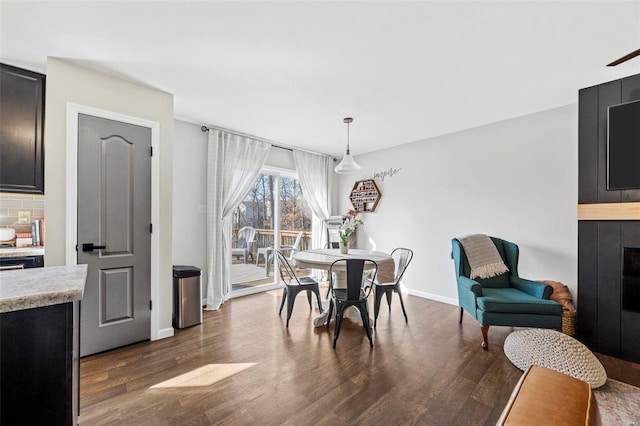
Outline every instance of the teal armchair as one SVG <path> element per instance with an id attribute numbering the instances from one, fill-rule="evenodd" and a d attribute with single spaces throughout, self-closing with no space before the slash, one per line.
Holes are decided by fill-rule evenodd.
<path id="1" fill-rule="evenodd" d="M 528 280 L 519 277 L 517 268 L 518 264 L 519 250 L 516 244 L 494 237 L 490 237 L 504 262 L 509 269 L 508 273 L 485 279 L 470 279 L 470 267 L 462 245 L 457 239 L 452 239 L 452 257 L 454 261 L 457 282 L 460 311 L 459 323 L 462 323 L 463 311 L 467 312 L 480 323 L 483 341 L 482 348 L 488 350 L 488 331 L 490 326 L 532 327 L 558 329 L 562 329 L 562 308 L 560 304 L 548 299 L 553 291 L 552 287 L 540 282 Z"/>

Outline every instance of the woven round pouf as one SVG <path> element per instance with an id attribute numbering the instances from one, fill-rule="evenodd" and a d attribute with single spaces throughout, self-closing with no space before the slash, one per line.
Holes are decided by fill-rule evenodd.
<path id="1" fill-rule="evenodd" d="M 589 383 L 593 389 L 600 387 L 606 382 L 607 376 L 604 368 L 600 362 L 587 347 L 568 335 L 549 329 L 528 329 L 513 332 L 505 338 L 504 349 L 505 355 L 516 367 L 523 371 L 533 364 L 544 367 L 560 372 Z"/>

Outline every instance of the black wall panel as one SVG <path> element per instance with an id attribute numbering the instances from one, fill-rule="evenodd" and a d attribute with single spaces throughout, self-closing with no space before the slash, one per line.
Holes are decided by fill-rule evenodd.
<path id="1" fill-rule="evenodd" d="M 640 363 L 640 313 L 622 310 L 622 264 L 624 247 L 640 247 L 640 221 L 578 221 L 578 324 L 577 331 L 579 339 L 594 351 Z M 579 90 L 579 183 L 578 202 L 582 204 L 622 202 L 640 202 L 640 189 L 612 191 L 607 191 L 607 114 L 609 106 L 640 99 L 640 74 Z"/>
<path id="2" fill-rule="evenodd" d="M 621 202 L 621 191 L 607 191 L 607 114 L 609 106 L 621 103 L 621 80 L 611 82 L 598 86 L 599 95 L 598 98 L 598 162 L 598 184 L 597 188 L 598 194 L 598 203 Z"/>
<path id="3" fill-rule="evenodd" d="M 598 227 L 598 314 L 597 351 L 604 353 L 613 353 L 618 354 L 620 350 L 620 313 L 621 303 L 620 294 L 621 270 L 620 255 L 621 251 L 620 228 L 620 222 L 614 221 L 600 221 Z"/>
<path id="4" fill-rule="evenodd" d="M 577 323 L 577 332 L 583 343 L 590 347 L 595 348 L 597 341 L 598 297 L 598 222 L 592 221 L 580 221 L 578 224 L 578 237 L 579 241 L 578 252 L 578 273 L 579 293 Z"/>
<path id="5" fill-rule="evenodd" d="M 579 95 L 579 183 L 578 203 L 597 203 L 597 174 L 598 170 L 597 166 L 598 160 L 597 140 L 598 130 L 598 87 L 591 87 L 589 88 L 580 90 Z"/>

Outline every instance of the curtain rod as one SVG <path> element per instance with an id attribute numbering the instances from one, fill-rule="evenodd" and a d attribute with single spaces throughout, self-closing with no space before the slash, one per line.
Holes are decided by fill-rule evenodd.
<path id="1" fill-rule="evenodd" d="M 238 136 L 245 137 L 257 140 L 268 143 L 273 147 L 293 152 L 294 149 L 311 153 L 321 155 L 329 155 L 322 153 L 300 148 L 296 148 L 278 143 L 264 138 L 259 137 L 245 133 L 232 130 L 228 129 L 218 126 L 206 126 L 204 125 L 200 127 L 202 132 L 207 132 L 212 129 L 219 130 L 237 135 Z M 332 157 L 334 162 L 338 160 L 334 157 Z"/>

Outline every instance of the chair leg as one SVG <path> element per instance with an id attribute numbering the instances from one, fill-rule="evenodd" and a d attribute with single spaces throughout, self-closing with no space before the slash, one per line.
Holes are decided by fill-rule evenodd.
<path id="1" fill-rule="evenodd" d="M 481 326 L 481 330 L 483 338 L 482 344 L 481 345 L 484 350 L 488 350 L 488 334 L 489 326 Z"/>
<path id="2" fill-rule="evenodd" d="M 333 347 L 335 350 L 337 340 L 339 336 L 342 321 L 345 308 L 342 304 L 338 304 L 336 307 L 336 316 L 334 332 Z"/>
<path id="3" fill-rule="evenodd" d="M 408 323 L 408 319 L 405 308 L 402 295 L 400 290 L 398 288 L 396 291 L 399 297 L 403 313 L 405 318 L 405 322 Z"/>
<path id="4" fill-rule="evenodd" d="M 287 287 L 283 288 L 283 292 L 282 299 L 279 311 L 279 315 L 281 315 L 283 307 L 284 307 L 285 302 L 287 295 Z"/>
<path id="5" fill-rule="evenodd" d="M 290 316 L 291 317 L 295 300 L 297 293 L 298 292 L 292 291 L 292 294 L 290 294 L 288 299 L 287 306 L 287 320 L 286 325 L 287 329 L 289 325 Z"/>
<path id="6" fill-rule="evenodd" d="M 390 291 L 390 289 L 386 288 L 385 291 L 387 302 L 388 304 L 389 312 L 391 312 L 391 307 L 392 291 Z"/>
<path id="7" fill-rule="evenodd" d="M 312 293 L 310 289 L 308 289 L 304 292 L 306 292 L 309 306 L 311 311 L 312 309 Z"/>
<path id="8" fill-rule="evenodd" d="M 321 304 L 319 288 L 318 286 L 314 286 L 312 290 L 315 293 L 318 305 L 319 310 L 322 314 L 323 311 L 322 304 Z"/>
<path id="9" fill-rule="evenodd" d="M 365 331 L 370 343 L 370 347 L 373 347 L 372 335 L 371 328 L 369 320 L 369 317 L 368 310 L 366 302 L 364 303 L 363 303 L 359 306 L 359 310 L 361 315 L 361 317 Z"/>
<path id="10" fill-rule="evenodd" d="M 378 286 L 374 286 L 374 328 L 378 327 L 377 326 L 377 320 L 379 312 L 381 299 L 382 297 L 382 293 L 383 293 Z"/>
<path id="11" fill-rule="evenodd" d="M 460 307 L 459 320 L 460 325 L 462 323 L 463 315 L 463 307 Z"/>
<path id="12" fill-rule="evenodd" d="M 333 311 L 333 300 L 329 300 L 329 307 L 327 321 L 326 326 L 328 330 L 329 326 Z"/>

